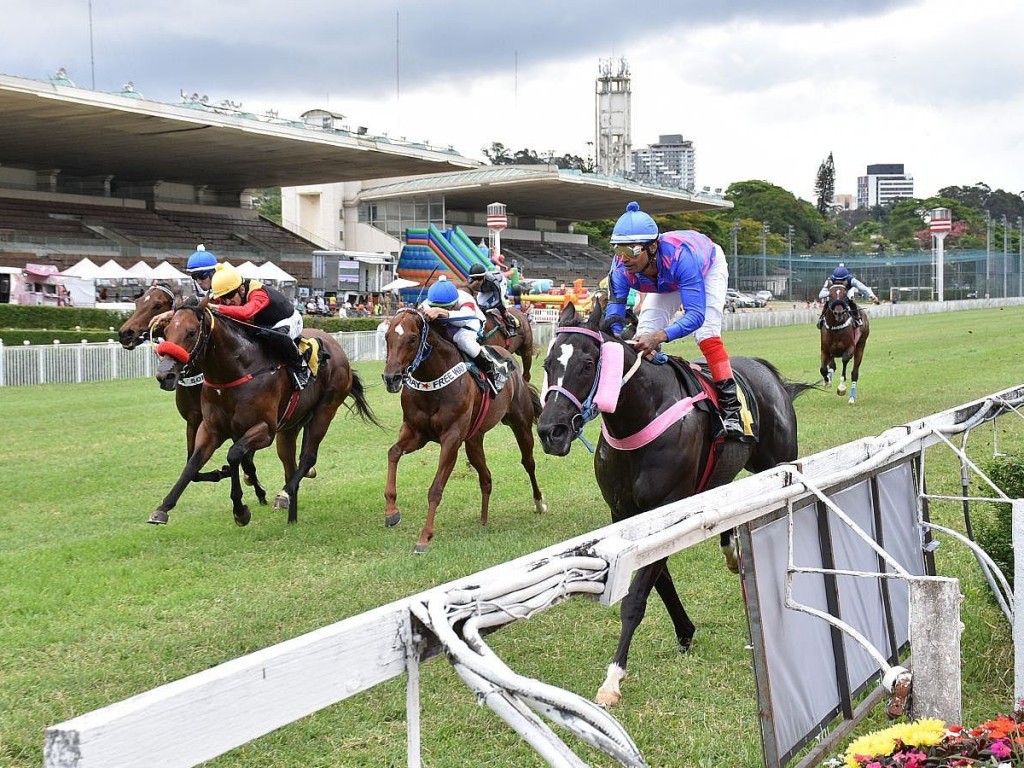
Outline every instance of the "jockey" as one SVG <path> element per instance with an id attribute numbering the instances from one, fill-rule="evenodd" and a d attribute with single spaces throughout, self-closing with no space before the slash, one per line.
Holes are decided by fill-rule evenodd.
<path id="1" fill-rule="evenodd" d="M 268 339 L 272 350 L 281 357 L 288 366 L 296 389 L 301 390 L 308 384 L 310 373 L 307 362 L 298 349 L 297 344 L 303 329 L 302 317 L 289 299 L 277 290 L 254 279 L 243 279 L 237 269 L 228 264 L 218 264 L 211 282 L 212 301 L 219 313 L 237 320 L 248 322 L 267 330 L 256 335 Z"/>
<path id="2" fill-rule="evenodd" d="M 872 292 L 870 288 L 854 277 L 848 270 L 842 262 L 838 266 L 826 280 L 818 296 L 819 300 L 827 300 L 830 287 L 837 284 L 843 284 L 847 289 L 851 315 L 856 326 L 863 325 L 859 310 L 849 293 L 854 288 L 875 304 L 879 303 L 878 297 Z M 819 329 L 823 327 L 827 302 L 825 301 L 817 325 Z"/>
<path id="3" fill-rule="evenodd" d="M 728 353 L 721 339 L 722 316 L 728 279 L 728 268 L 722 248 L 705 235 L 691 230 L 672 231 L 659 235 L 658 228 L 652 217 L 640 210 L 638 202 L 631 202 L 615 224 L 610 240 L 616 249 L 609 276 L 609 301 L 605 317 L 624 317 L 630 289 L 636 289 L 644 298 L 633 343 L 640 355 L 657 352 L 663 343 L 682 338 L 692 333 L 708 365 L 717 390 L 725 437 L 743 438 L 744 432 L 740 416 L 741 409 Z M 685 313 L 672 320 L 681 303 Z M 615 324 L 615 333 L 621 332 L 621 324 Z"/>
<path id="4" fill-rule="evenodd" d="M 497 308 L 504 323 L 506 336 L 511 337 L 517 334 L 515 325 L 507 310 L 502 297 L 503 292 L 502 279 L 498 273 L 487 270 L 483 264 L 476 263 L 472 266 L 469 273 L 469 285 L 474 291 L 477 304 L 485 313 L 490 309 Z"/>
<path id="5" fill-rule="evenodd" d="M 484 324 L 484 316 L 470 295 L 459 289 L 443 275 L 428 290 L 427 299 L 420 307 L 429 321 L 444 319 L 454 330 L 452 337 L 455 344 L 464 355 L 478 365 L 490 379 L 495 394 L 503 388 L 511 372 L 510 361 L 494 354 L 492 350 L 480 344 L 478 337 Z"/>
<path id="6" fill-rule="evenodd" d="M 192 278 L 196 296 L 201 298 L 209 295 L 211 282 L 217 263 L 216 257 L 213 253 L 206 251 L 205 246 L 200 244 L 188 259 L 186 266 L 186 271 Z"/>

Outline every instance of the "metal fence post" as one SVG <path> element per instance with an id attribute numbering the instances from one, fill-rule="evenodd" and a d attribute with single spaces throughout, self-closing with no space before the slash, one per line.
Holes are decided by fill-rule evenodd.
<path id="1" fill-rule="evenodd" d="M 1012 542 L 1014 554 L 1014 570 L 1013 621 L 1012 634 L 1014 649 L 1014 706 L 1024 698 L 1024 499 L 1016 499 L 1011 502 L 1012 506 Z"/>

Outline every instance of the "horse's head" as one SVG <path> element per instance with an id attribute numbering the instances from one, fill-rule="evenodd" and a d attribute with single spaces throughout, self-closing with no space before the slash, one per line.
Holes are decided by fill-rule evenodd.
<path id="1" fill-rule="evenodd" d="M 174 390 L 183 367 L 203 357 L 213 320 L 205 300 L 197 305 L 186 305 L 175 310 L 163 331 L 164 339 L 156 348 L 159 361 L 156 373 L 156 377 L 162 389 L 169 391 Z"/>
<path id="2" fill-rule="evenodd" d="M 831 313 L 834 319 L 834 324 L 840 324 L 846 320 L 850 313 L 850 309 L 846 286 L 842 284 L 835 284 L 829 287 L 828 297 L 826 301 L 826 310 Z"/>
<path id="3" fill-rule="evenodd" d="M 386 350 L 386 361 L 382 376 L 387 392 L 396 393 L 402 388 L 404 378 L 420 364 L 429 354 L 430 348 L 427 342 L 429 328 L 426 318 L 417 310 L 406 308 L 399 310 L 392 319 L 385 334 Z"/>
<path id="4" fill-rule="evenodd" d="M 564 309 L 544 363 L 545 385 L 542 398 L 544 405 L 536 428 L 545 453 L 562 457 L 568 454 L 573 440 L 580 434 L 587 420 L 597 414 L 592 401 L 597 388 L 603 338 L 599 328 L 601 315 L 599 311 L 592 312 L 586 322 L 576 315 L 575 306 L 571 303 Z"/>
<path id="5" fill-rule="evenodd" d="M 135 300 L 135 309 L 133 313 L 119 329 L 119 340 L 124 349 L 134 349 L 150 337 L 150 329 L 153 322 L 158 316 L 172 309 L 177 296 L 171 288 L 163 285 L 156 284 L 150 287 Z"/>

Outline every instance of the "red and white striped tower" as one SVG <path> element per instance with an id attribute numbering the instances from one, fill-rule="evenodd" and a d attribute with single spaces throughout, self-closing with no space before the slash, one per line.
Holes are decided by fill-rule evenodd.
<path id="1" fill-rule="evenodd" d="M 487 226 L 489 230 L 489 242 L 491 250 L 491 259 L 495 260 L 500 253 L 500 232 L 507 227 L 506 205 L 502 203 L 495 202 L 487 205 Z"/>
<path id="2" fill-rule="evenodd" d="M 931 209 L 928 222 L 930 231 L 936 242 L 935 250 L 936 254 L 936 282 L 937 300 L 940 302 L 944 301 L 944 237 L 952 230 L 951 210 L 946 208 Z"/>

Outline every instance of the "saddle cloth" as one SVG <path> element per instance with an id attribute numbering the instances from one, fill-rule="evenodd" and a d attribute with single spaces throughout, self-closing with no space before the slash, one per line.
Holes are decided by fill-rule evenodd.
<path id="1" fill-rule="evenodd" d="M 710 372 L 706 363 L 692 363 L 679 357 L 668 355 L 668 360 L 682 383 L 686 395 L 692 397 L 703 391 L 707 393 L 708 399 L 696 403 L 695 407 L 717 416 L 719 412 L 718 392 L 710 376 Z M 759 418 L 755 397 L 749 384 L 741 374 L 734 371 L 734 378 L 737 383 L 737 396 L 741 406 L 740 418 L 747 436 L 757 440 L 759 429 Z"/>
<path id="2" fill-rule="evenodd" d="M 297 344 L 300 354 L 305 357 L 308 363 L 312 377 L 316 378 L 321 364 L 322 350 L 321 344 L 319 339 L 315 338 L 300 337 Z"/>

